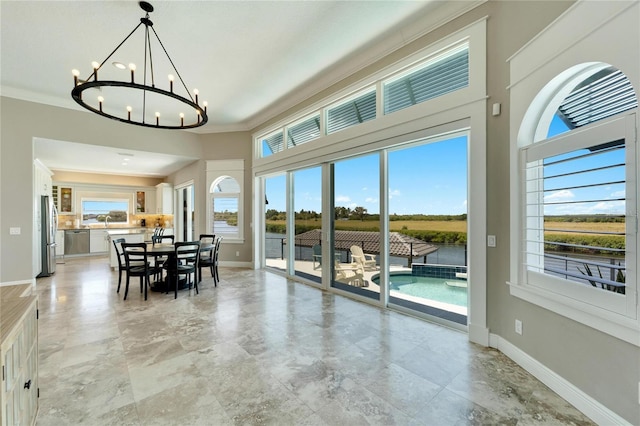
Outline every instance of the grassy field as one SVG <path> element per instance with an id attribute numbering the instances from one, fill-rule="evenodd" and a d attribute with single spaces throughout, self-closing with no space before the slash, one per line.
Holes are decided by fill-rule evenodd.
<path id="1" fill-rule="evenodd" d="M 612 223 L 606 222 L 602 223 L 584 222 L 545 222 L 545 230 L 546 230 L 555 234 L 562 234 L 565 232 L 555 231 L 550 231 L 548 230 L 559 229 L 586 231 L 623 232 L 625 232 L 625 223 Z M 575 234 L 574 232 L 566 232 L 568 233 Z"/>
<path id="2" fill-rule="evenodd" d="M 416 220 L 412 221 L 390 221 L 390 227 L 391 231 L 400 231 L 404 229 L 420 231 L 424 230 L 446 232 L 458 232 L 465 233 L 467 230 L 467 221 L 425 221 Z M 556 222 L 547 222 L 544 229 L 558 229 L 613 232 L 625 232 L 625 223 Z M 364 231 L 369 230 L 373 231 L 379 229 L 379 222 L 375 221 L 341 221 L 336 221 L 336 229 L 341 230 L 360 230 Z M 296 222 L 297 224 L 308 227 L 320 227 L 320 220 L 301 220 Z M 267 221 L 271 224 L 279 224 L 284 225 L 285 221 Z M 561 234 L 564 232 L 553 231 L 549 231 L 555 234 Z"/>

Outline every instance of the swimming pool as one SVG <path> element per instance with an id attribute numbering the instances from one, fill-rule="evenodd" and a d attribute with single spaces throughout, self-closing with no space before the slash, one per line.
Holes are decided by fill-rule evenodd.
<path id="1" fill-rule="evenodd" d="M 467 308 L 467 295 L 466 280 L 454 279 L 446 279 L 430 277 L 414 276 L 410 274 L 398 274 L 390 273 L 390 290 L 395 290 L 402 294 L 446 303 Z M 379 284 L 379 276 L 375 276 L 371 278 L 374 283 Z"/>

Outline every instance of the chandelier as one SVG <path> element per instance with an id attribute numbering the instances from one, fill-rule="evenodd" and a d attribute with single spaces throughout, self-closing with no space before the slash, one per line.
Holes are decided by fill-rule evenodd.
<path id="1" fill-rule="evenodd" d="M 149 15 L 154 9 L 150 3 L 140 0 L 139 5 L 146 14 L 124 40 L 100 63 L 92 62 L 93 71 L 86 80 L 79 79 L 80 71 L 73 69 L 74 86 L 71 92 L 72 98 L 81 106 L 99 115 L 133 125 L 165 129 L 186 129 L 199 127 L 207 123 L 207 101 L 199 106 L 198 90 L 189 91 L 153 26 L 153 22 L 149 19 Z M 144 26 L 144 51 L 143 56 L 130 48 L 131 43 L 124 45 L 141 26 Z M 151 32 L 166 57 L 153 61 Z M 163 85 L 164 89 L 158 86 L 153 72 L 161 69 L 167 71 L 167 79 Z M 143 63 L 142 73 L 136 74 L 137 68 L 136 63 L 130 59 L 135 58 Z M 176 85 L 182 95 L 178 94 L 174 89 L 174 73 L 180 83 Z M 111 59 L 113 67 L 104 67 Z M 100 80 L 99 75 L 108 77 Z"/>

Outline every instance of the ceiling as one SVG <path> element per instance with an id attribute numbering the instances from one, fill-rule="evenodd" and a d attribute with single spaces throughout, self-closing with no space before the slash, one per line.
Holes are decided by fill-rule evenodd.
<path id="1" fill-rule="evenodd" d="M 248 130 L 411 41 L 424 32 L 428 16 L 448 2 L 434 1 L 156 1 L 150 17 L 154 28 L 188 88 L 198 88 L 201 102 L 207 100 L 209 122 L 195 131 L 202 133 Z M 1 0 L 0 4 L 1 32 L 1 91 L 4 96 L 68 108 L 82 110 L 69 96 L 73 85 L 72 69 L 79 69 L 81 79 L 91 75 L 91 61 L 102 61 L 133 29 L 144 15 L 136 1 L 14 1 Z M 36 155 L 48 168 L 99 173 L 122 173 L 121 161 L 115 166 L 109 164 L 92 148 L 92 155 L 81 155 L 83 149 L 70 142 L 40 140 L 36 145 Z M 131 175 L 164 176 L 183 167 L 185 158 L 153 158 L 153 154 L 139 152 L 139 163 Z M 101 68 L 100 74 L 129 73 L 111 66 L 112 60 L 128 64 L 132 56 L 143 50 L 140 44 L 128 43 Z M 159 64 L 154 74 L 158 86 L 169 83 Z M 101 148 L 119 161 L 117 149 Z M 163 56 L 162 51 L 154 51 L 154 62 Z M 152 161 L 142 161 L 145 154 Z M 143 68 L 139 60 L 137 73 Z"/>

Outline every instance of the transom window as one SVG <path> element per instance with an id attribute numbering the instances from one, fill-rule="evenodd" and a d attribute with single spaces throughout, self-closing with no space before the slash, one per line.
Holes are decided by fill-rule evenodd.
<path id="1" fill-rule="evenodd" d="M 255 153 L 258 158 L 265 158 L 312 141 L 322 143 L 323 137 L 365 122 L 373 121 L 382 114 L 377 110 L 382 109 L 385 115 L 411 107 L 458 90 L 469 87 L 470 64 L 469 49 L 470 43 L 468 39 L 458 39 L 457 41 L 409 65 L 398 68 L 398 72 L 392 72 L 378 77 L 374 83 L 368 82 L 365 87 L 337 101 L 318 106 L 314 111 L 306 112 L 303 116 L 293 117 L 291 121 L 276 130 L 272 130 L 264 135 L 258 135 L 255 139 Z"/>

